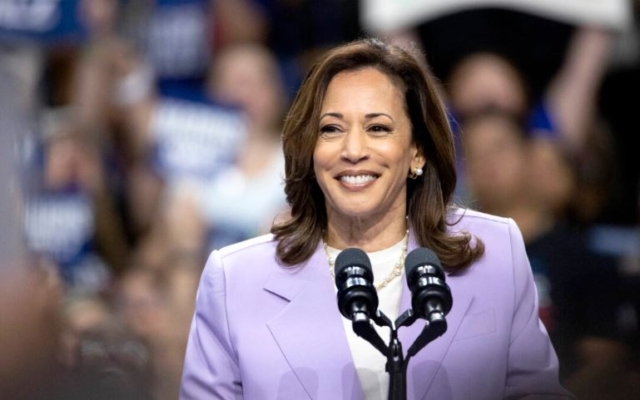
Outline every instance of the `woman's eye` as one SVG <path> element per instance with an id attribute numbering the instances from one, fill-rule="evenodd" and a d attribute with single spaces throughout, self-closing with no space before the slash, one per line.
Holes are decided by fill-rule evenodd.
<path id="1" fill-rule="evenodd" d="M 368 128 L 368 130 L 372 132 L 381 133 L 386 133 L 391 132 L 391 130 L 388 126 L 382 125 L 374 125 Z"/>
<path id="2" fill-rule="evenodd" d="M 337 126 L 333 125 L 325 125 L 320 128 L 320 132 L 323 133 L 332 133 L 339 132 L 339 128 Z"/>

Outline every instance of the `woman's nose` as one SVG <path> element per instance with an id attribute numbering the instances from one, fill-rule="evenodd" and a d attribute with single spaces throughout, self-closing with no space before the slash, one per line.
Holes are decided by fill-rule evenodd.
<path id="1" fill-rule="evenodd" d="M 343 143 L 342 156 L 347 160 L 354 163 L 366 158 L 368 155 L 367 137 L 365 132 L 357 128 L 349 130 L 345 136 Z"/>

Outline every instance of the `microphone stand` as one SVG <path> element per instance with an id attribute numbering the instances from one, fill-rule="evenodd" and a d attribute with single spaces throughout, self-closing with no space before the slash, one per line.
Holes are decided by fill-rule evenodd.
<path id="1" fill-rule="evenodd" d="M 388 396 L 388 400 L 406 400 L 406 374 L 409 360 L 429 343 L 444 333 L 448 327 L 443 313 L 437 310 L 431 313 L 422 331 L 408 350 L 406 360 L 404 356 L 402 345 L 398 337 L 398 328 L 411 325 L 419 318 L 410 308 L 400 316 L 394 324 L 385 314 L 378 310 L 370 319 L 366 312 L 353 312 L 352 317 L 352 325 L 355 333 L 369 342 L 387 358 L 385 368 L 390 378 Z M 389 343 L 385 345 L 382 339 L 375 330 L 371 322 L 375 322 L 378 326 L 390 328 L 391 333 Z"/>
<path id="2" fill-rule="evenodd" d="M 389 384 L 388 399 L 391 400 L 406 400 L 406 370 L 407 365 L 405 362 L 402 349 L 402 345 L 397 336 L 397 330 L 392 328 L 389 349 L 387 356 L 386 370 L 390 378 Z"/>

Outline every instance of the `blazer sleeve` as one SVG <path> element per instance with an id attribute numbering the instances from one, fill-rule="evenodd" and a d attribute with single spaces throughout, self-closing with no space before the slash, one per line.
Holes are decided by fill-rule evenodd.
<path id="1" fill-rule="evenodd" d="M 515 296 L 514 312 L 510 338 L 507 372 L 504 399 L 574 399 L 572 395 L 562 387 L 559 381 L 559 362 L 546 330 L 539 317 L 537 292 L 532 272 L 521 233 L 514 221 L 509 219 L 509 232 L 512 258 Z"/>
<path id="2" fill-rule="evenodd" d="M 242 399 L 242 390 L 237 358 L 231 344 L 226 307 L 225 275 L 219 251 L 213 251 L 210 256 L 203 271 L 197 292 L 195 310 L 187 345 L 179 396 L 179 400 Z"/>

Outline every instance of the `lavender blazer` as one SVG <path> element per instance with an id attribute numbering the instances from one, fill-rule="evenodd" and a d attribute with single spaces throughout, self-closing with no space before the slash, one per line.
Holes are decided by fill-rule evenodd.
<path id="1" fill-rule="evenodd" d="M 275 260 L 276 243 L 269 234 L 212 252 L 201 277 L 186 355 L 180 393 L 180 400 L 235 399 L 364 399 L 338 309 L 333 283 L 321 243 L 311 258 L 299 268 L 283 269 Z M 558 361 L 547 334 L 538 317 L 537 294 L 520 232 L 512 220 L 467 210 L 457 212 L 452 217 L 461 219 L 451 230 L 467 230 L 485 242 L 486 251 L 484 256 L 463 273 L 449 274 L 446 279 L 452 291 L 453 307 L 447 316 L 448 328 L 445 334 L 429 344 L 410 360 L 407 375 L 407 399 L 468 400 L 493 400 L 505 398 L 572 398 L 558 383 Z M 399 336 L 406 352 L 425 324 L 419 320 L 410 327 L 399 328 Z M 411 297 L 405 281 L 401 298 L 401 312 L 409 308 Z M 418 246 L 411 236 L 409 250 Z"/>

